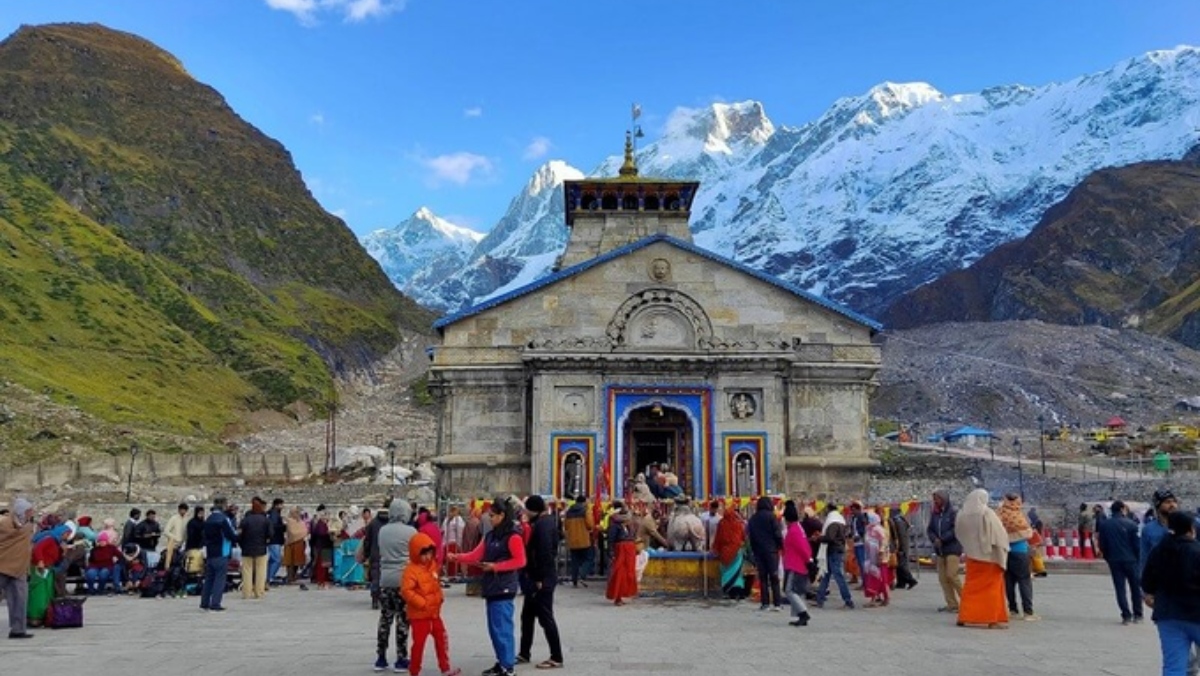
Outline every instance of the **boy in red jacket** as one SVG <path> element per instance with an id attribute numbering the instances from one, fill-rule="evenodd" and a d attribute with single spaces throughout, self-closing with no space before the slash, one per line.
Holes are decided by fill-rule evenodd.
<path id="1" fill-rule="evenodd" d="M 432 634 L 439 666 L 443 676 L 460 676 L 461 669 L 451 667 L 449 657 L 448 636 L 440 614 L 444 596 L 438 575 L 439 565 L 436 558 L 438 548 L 431 537 L 423 533 L 417 533 L 409 543 L 410 562 L 406 567 L 401 580 L 400 593 L 404 600 L 412 634 L 412 646 L 410 654 L 409 670 L 410 676 L 419 676 L 426 639 Z"/>

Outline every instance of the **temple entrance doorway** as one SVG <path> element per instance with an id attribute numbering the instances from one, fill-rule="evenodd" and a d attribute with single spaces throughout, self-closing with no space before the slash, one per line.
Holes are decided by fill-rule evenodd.
<path id="1" fill-rule="evenodd" d="M 634 477 L 639 473 L 645 473 L 650 478 L 649 466 L 654 463 L 667 468 L 678 477 L 680 487 L 688 494 L 692 493 L 693 474 L 690 432 L 691 424 L 684 411 L 659 404 L 637 408 L 629 413 L 624 432 L 625 448 L 630 449 L 626 485 L 631 487 Z"/>

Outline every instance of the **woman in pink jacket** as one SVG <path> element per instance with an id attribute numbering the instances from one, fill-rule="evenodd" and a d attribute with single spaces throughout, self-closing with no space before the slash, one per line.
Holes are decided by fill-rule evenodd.
<path id="1" fill-rule="evenodd" d="M 784 514 L 785 530 L 783 545 L 783 564 L 785 575 L 784 589 L 791 606 L 793 620 L 788 623 L 792 626 L 806 626 L 810 618 L 805 602 L 805 597 L 809 587 L 808 566 L 813 557 L 811 546 L 800 524 L 800 513 L 794 501 L 788 500 L 785 504 Z"/>

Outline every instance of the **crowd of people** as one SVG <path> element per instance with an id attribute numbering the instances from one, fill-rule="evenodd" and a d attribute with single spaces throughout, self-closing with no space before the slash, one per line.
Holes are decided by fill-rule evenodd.
<path id="1" fill-rule="evenodd" d="M 804 627 L 811 621 L 810 608 L 824 608 L 834 583 L 845 609 L 858 608 L 851 587 L 861 590 L 866 608 L 887 608 L 896 592 L 918 585 L 910 569 L 912 530 L 905 510 L 826 504 L 821 516 L 810 506 L 760 497 L 748 515 L 735 504 L 712 499 L 698 515 L 687 498 L 616 501 L 603 510 L 580 495 L 568 506 L 535 496 L 499 498 L 465 513 L 453 505 L 441 520 L 430 508 L 391 498 L 377 511 L 329 513 L 322 504 L 310 515 L 275 498 L 270 505 L 255 497 L 246 514 L 220 496 L 208 508 L 184 504 L 161 526 L 154 510 L 133 509 L 119 531 L 113 519 L 37 517 L 35 506 L 20 497 L 0 517 L 0 590 L 8 604 L 10 639 L 27 638 L 72 577 L 90 594 L 199 595 L 201 609 L 221 612 L 236 550 L 240 555 L 241 593 L 246 600 L 261 599 L 274 584 L 327 589 L 333 582 L 334 551 L 350 540 L 370 592 L 371 608 L 379 610 L 375 669 L 419 673 L 426 640 L 432 636 L 440 672 L 458 675 L 449 660 L 448 632 L 440 612 L 450 580 L 467 581 L 467 594 L 482 597 L 496 663 L 483 676 L 506 676 L 532 659 L 535 625 L 543 631 L 550 655 L 535 665 L 542 670 L 562 667 L 565 659 L 552 603 L 558 583 L 560 540 L 568 553 L 567 573 L 574 588 L 607 577 L 605 597 L 620 607 L 636 597 L 651 549 L 708 552 L 718 561 L 721 592 L 730 599 L 746 599 L 757 581 L 760 610 L 781 611 L 786 598 L 792 626 Z M 1195 648 L 1200 642 L 1200 546 L 1195 541 L 1196 516 L 1181 510 L 1173 493 L 1160 489 L 1143 521 L 1117 499 L 1107 510 L 1081 504 L 1080 526 L 1109 568 L 1122 624 L 1140 624 L 1144 606 L 1152 607 L 1162 646 L 1165 674 L 1184 674 L 1198 665 Z M 957 625 L 1005 628 L 1013 617 L 1036 622 L 1032 578 L 1045 575 L 1038 512 L 1024 509 L 1020 495 L 1006 494 L 993 509 L 986 490 L 971 491 L 957 510 L 947 491 L 934 492 L 925 534 L 932 547 L 944 604 L 937 610 L 955 615 Z M 523 597 L 519 626 L 515 618 L 516 597 Z M 394 634 L 395 660 L 387 657 Z"/>

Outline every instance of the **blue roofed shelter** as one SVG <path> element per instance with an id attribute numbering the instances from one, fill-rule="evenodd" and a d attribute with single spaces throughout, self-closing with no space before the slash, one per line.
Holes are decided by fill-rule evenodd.
<path id="1" fill-rule="evenodd" d="M 674 491 L 697 497 L 783 493 L 842 498 L 864 494 L 869 476 L 868 397 L 880 365 L 880 349 L 871 339 L 881 326 L 851 310 L 693 244 L 688 224 L 697 182 L 639 177 L 628 138 L 625 162 L 617 178 L 567 181 L 563 188 L 570 236 L 556 272 L 528 285 L 444 317 L 435 324 L 442 341 L 433 352 L 429 383 L 439 405 L 438 447 L 435 462 L 442 470 L 442 491 L 461 498 L 507 491 L 569 498 L 583 494 L 607 500 L 627 495 L 637 474 L 661 474 Z"/>

